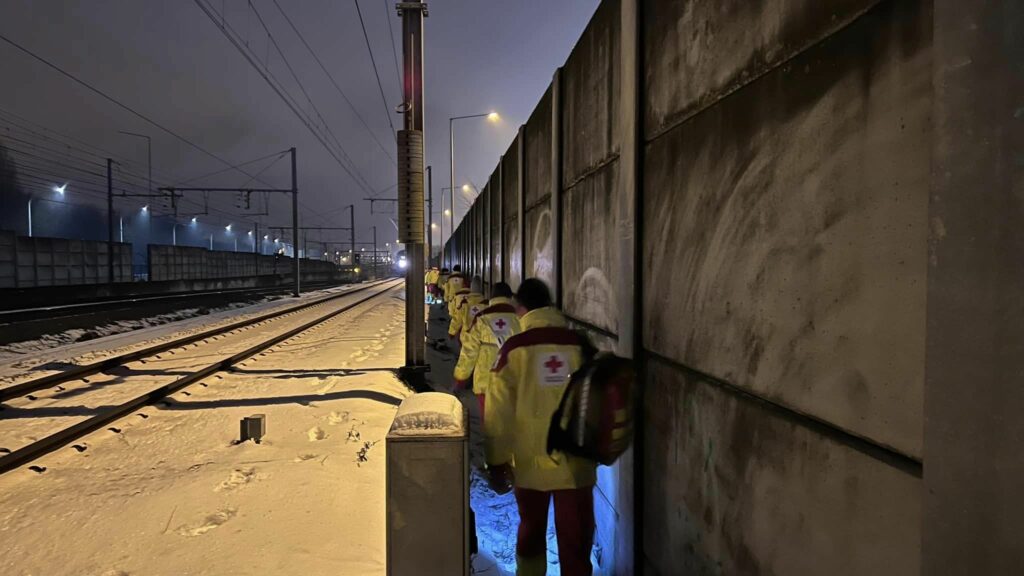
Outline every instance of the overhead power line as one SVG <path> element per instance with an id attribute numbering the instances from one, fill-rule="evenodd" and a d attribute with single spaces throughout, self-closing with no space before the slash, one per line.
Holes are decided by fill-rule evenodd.
<path id="1" fill-rule="evenodd" d="M 368 36 L 365 24 L 361 12 L 358 0 L 353 0 L 355 5 L 368 51 L 369 55 L 381 96 L 385 111 L 391 131 L 393 137 L 397 140 L 397 134 L 391 117 L 392 115 L 385 96 L 377 66 L 375 62 L 371 45 Z"/>
<path id="2" fill-rule="evenodd" d="M 399 90 L 403 90 L 403 85 L 399 61 L 392 24 L 392 20 L 389 7 L 390 3 L 386 1 L 382 3 L 385 9 L 385 18 L 384 22 L 388 29 L 390 37 L 390 42 L 394 58 L 395 70 Z"/>
<path id="3" fill-rule="evenodd" d="M 209 6 L 205 0 L 194 1 L 212 22 L 260 75 L 293 113 L 353 180 L 358 185 L 366 191 L 369 187 L 355 169 L 354 165 L 350 167 L 339 155 L 328 142 L 324 135 L 319 131 L 311 120 L 304 115 L 294 98 L 273 75 L 268 69 L 260 65 L 259 60 L 246 46 L 238 33 L 226 20 L 223 15 L 217 13 L 216 9 Z"/>
<path id="4" fill-rule="evenodd" d="M 135 116 L 180 141 L 210 157 L 230 167 L 231 163 L 219 156 L 195 143 L 113 97 L 25 47 L 15 42 L 6 36 L 0 33 L 0 39 L 20 51 L 45 65 L 55 71 L 113 104 Z M 238 170 L 250 178 L 251 174 Z"/>
<path id="5" fill-rule="evenodd" d="M 334 87 L 353 112 L 370 135 L 380 148 L 388 157 L 393 163 L 397 161 L 392 154 L 380 141 L 344 91 L 337 82 L 333 76 L 327 69 L 319 57 L 306 40 L 304 36 L 298 29 L 287 14 L 280 5 L 278 0 L 273 0 L 273 3 L 317 63 L 321 69 L 331 82 Z"/>

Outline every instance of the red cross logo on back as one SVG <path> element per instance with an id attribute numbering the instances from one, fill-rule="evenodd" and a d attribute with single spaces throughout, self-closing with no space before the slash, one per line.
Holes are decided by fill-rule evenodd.
<path id="1" fill-rule="evenodd" d="M 507 324 L 504 320 L 504 319 L 499 318 L 495 323 L 499 330 L 503 330 L 504 328 Z"/>
<path id="2" fill-rule="evenodd" d="M 551 374 L 556 374 L 559 370 L 564 364 L 556 356 L 552 355 L 547 362 L 543 365 L 548 368 Z"/>

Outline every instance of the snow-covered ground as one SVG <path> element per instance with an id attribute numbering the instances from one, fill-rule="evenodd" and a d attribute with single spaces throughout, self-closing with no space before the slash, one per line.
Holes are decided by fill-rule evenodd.
<path id="1" fill-rule="evenodd" d="M 384 439 L 398 404 L 411 392 L 391 372 L 404 360 L 403 302 L 394 290 L 239 365 L 236 370 L 215 376 L 170 397 L 168 405 L 149 406 L 122 420 L 36 462 L 43 472 L 22 468 L 0 476 L 0 575 L 127 575 L 316 574 L 369 575 L 385 573 L 385 523 Z M 112 340 L 105 338 L 51 352 L 32 366 L 97 354 Z M 235 444 L 241 417 L 265 413 L 268 433 L 263 442 Z M 127 348 L 185 329 L 200 329 L 198 324 L 139 330 L 116 345 Z M 219 320 L 237 321 L 237 311 Z"/>

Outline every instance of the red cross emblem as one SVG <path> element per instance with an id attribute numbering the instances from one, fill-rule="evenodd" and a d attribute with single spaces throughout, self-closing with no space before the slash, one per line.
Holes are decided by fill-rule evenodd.
<path id="1" fill-rule="evenodd" d="M 559 370 L 564 364 L 556 356 L 552 355 L 549 360 L 544 363 L 544 366 L 549 370 L 551 374 L 556 374 Z"/>
<path id="2" fill-rule="evenodd" d="M 499 330 L 503 330 L 504 328 L 507 324 L 503 319 L 499 318 L 495 323 Z"/>

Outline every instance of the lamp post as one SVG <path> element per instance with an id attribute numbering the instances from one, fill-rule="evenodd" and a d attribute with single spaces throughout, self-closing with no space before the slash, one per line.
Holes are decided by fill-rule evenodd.
<path id="1" fill-rule="evenodd" d="M 501 117 L 494 111 L 486 113 L 451 117 L 449 123 L 450 131 L 450 177 L 451 199 L 452 211 L 450 223 L 450 235 L 454 234 L 454 207 L 455 169 L 454 152 L 455 148 L 454 139 L 454 121 L 459 120 L 477 118 L 486 118 L 492 122 L 497 122 Z M 442 228 L 441 233 L 442 251 L 444 251 L 443 222 L 442 218 Z M 444 259 L 444 254 L 442 254 L 442 262 Z M 452 256 L 449 253 L 449 261 Z M 442 197 L 442 206 L 443 204 L 443 195 Z"/>

